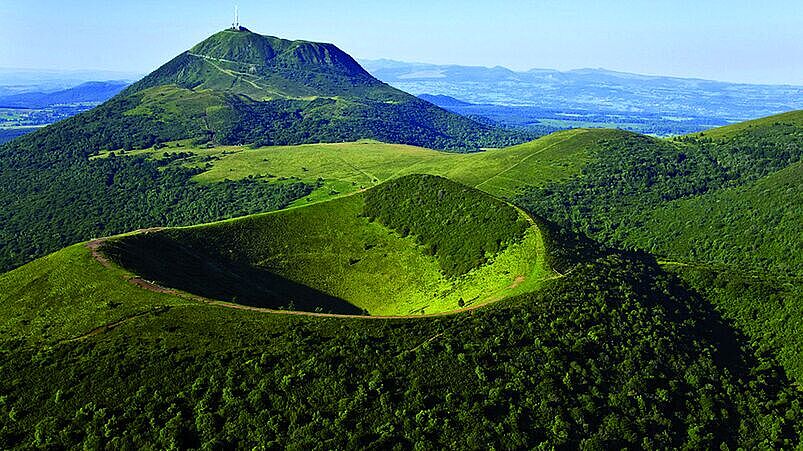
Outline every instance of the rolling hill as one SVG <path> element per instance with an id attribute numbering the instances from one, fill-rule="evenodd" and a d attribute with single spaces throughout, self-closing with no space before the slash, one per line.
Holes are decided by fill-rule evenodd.
<path id="1" fill-rule="evenodd" d="M 801 435 L 800 396 L 773 361 L 735 333 L 701 299 L 647 256 L 608 249 L 574 238 L 543 220 L 523 230 L 521 212 L 484 194 L 439 177 L 414 175 L 392 180 L 364 192 L 308 206 L 197 227 L 145 231 L 72 246 L 0 276 L 0 366 L 5 376 L 0 382 L 0 444 L 5 448 L 85 445 L 99 447 L 254 447 L 291 446 L 363 447 L 453 446 L 531 447 L 544 442 L 567 446 L 626 447 L 793 446 Z M 457 285 L 488 268 L 499 272 L 477 286 L 483 291 L 525 270 L 544 275 L 545 260 L 569 269 L 563 276 L 508 288 L 496 303 L 467 314 L 401 318 L 343 318 L 318 314 L 302 300 L 316 300 L 318 307 L 337 308 L 335 293 L 378 313 L 397 301 L 396 311 L 411 313 L 400 294 L 421 279 L 446 270 L 467 251 L 501 242 L 509 243 L 495 259 L 454 278 Z M 283 284 L 297 279 L 330 291 L 298 301 L 313 312 L 307 316 L 256 308 L 252 299 L 210 300 L 211 289 L 272 295 L 242 282 L 242 275 L 251 283 Z M 523 231 L 523 241 L 544 236 L 544 248 L 521 252 L 518 266 L 504 255 L 514 252 Z M 456 221 L 466 215 L 485 215 L 447 229 L 439 221 Z M 145 281 L 146 277 L 192 290 L 193 294 Z M 285 279 L 253 277 L 262 266 Z M 454 299 L 439 306 L 442 313 L 461 309 Z M 466 237 L 448 232 L 480 227 Z M 365 276 L 385 277 L 374 285 Z M 396 259 L 408 259 L 412 266 L 400 266 Z M 387 259 L 370 255 L 394 251 Z M 304 247 L 320 257 L 317 264 Z"/>

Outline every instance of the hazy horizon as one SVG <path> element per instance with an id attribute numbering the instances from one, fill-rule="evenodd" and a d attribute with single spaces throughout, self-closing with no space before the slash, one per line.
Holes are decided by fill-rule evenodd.
<path id="1" fill-rule="evenodd" d="M 287 38 L 332 42 L 359 60 L 385 59 L 428 64 L 492 67 L 505 67 L 518 72 L 533 69 L 572 70 L 590 68 L 647 75 L 714 80 L 737 83 L 803 85 L 803 4 L 789 0 L 778 1 L 772 8 L 743 1 L 731 2 L 715 0 L 702 3 L 685 0 L 661 6 L 645 1 L 625 1 L 605 6 L 589 0 L 569 2 L 544 1 L 537 5 L 519 0 L 489 5 L 448 1 L 438 3 L 414 1 L 392 5 L 353 0 L 328 4 L 319 0 L 290 5 L 254 1 L 192 2 L 184 0 L 163 4 L 151 0 L 130 4 L 109 4 L 93 1 L 34 1 L 21 5 L 0 1 L 0 39 L 7 44 L 0 47 L 0 67 L 31 70 L 101 71 L 146 74 L 208 36 L 230 25 L 234 3 L 240 6 L 242 24 L 255 32 Z"/>

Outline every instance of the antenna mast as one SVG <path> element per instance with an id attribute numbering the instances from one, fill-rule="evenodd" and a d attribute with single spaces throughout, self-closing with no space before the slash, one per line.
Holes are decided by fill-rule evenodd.
<path id="1" fill-rule="evenodd" d="M 232 29 L 234 30 L 238 30 L 239 28 L 239 14 L 238 5 L 234 5 L 234 21 L 232 25 Z"/>

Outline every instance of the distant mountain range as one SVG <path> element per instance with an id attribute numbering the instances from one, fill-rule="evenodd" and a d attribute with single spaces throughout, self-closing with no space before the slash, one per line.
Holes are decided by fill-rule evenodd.
<path id="1" fill-rule="evenodd" d="M 613 111 L 586 109 L 569 109 L 559 106 L 552 108 L 533 106 L 512 106 L 489 104 L 478 104 L 467 102 L 445 95 L 420 94 L 418 97 L 450 111 L 487 124 L 525 130 L 538 135 L 545 135 L 562 129 L 581 128 L 616 128 L 646 134 L 665 137 L 687 134 L 706 130 L 711 128 L 730 124 L 732 121 L 720 118 L 704 116 L 669 116 L 656 112 L 643 112 Z"/>
<path id="2" fill-rule="evenodd" d="M 597 69 L 582 69 L 563 72 L 545 69 L 518 72 L 502 67 L 480 67 L 410 63 L 388 60 L 365 60 L 360 64 L 323 44 L 304 43 L 309 49 L 278 39 L 266 47 L 260 43 L 241 55 L 218 39 L 222 35 L 199 44 L 199 52 L 191 51 L 148 78 L 149 86 L 175 81 L 194 88 L 193 77 L 204 80 L 199 86 L 238 93 L 256 100 L 283 100 L 296 104 L 312 122 L 330 117 L 341 123 L 343 111 L 357 111 L 343 98 L 331 105 L 322 105 L 323 100 L 338 95 L 324 92 L 338 82 L 332 77 L 312 81 L 238 72 L 252 67 L 230 67 L 232 58 L 246 57 L 246 62 L 267 59 L 280 66 L 299 69 L 306 58 L 336 56 L 330 63 L 366 80 L 376 78 L 425 101 L 478 122 L 484 127 L 497 125 L 525 129 L 534 136 L 568 128 L 617 128 L 660 136 L 680 135 L 791 110 L 803 108 L 803 86 L 737 84 L 706 80 L 641 75 Z M 122 90 L 136 74 L 90 71 L 44 71 L 0 69 L 0 108 L 44 109 L 25 113 L 17 113 L 0 120 L 0 143 L 31 130 L 23 127 L 40 126 L 66 118 L 108 100 Z M 230 54 L 205 59 L 203 69 L 196 60 L 189 66 L 181 66 L 207 51 Z M 392 91 L 376 83 L 373 89 L 387 92 L 365 98 L 381 98 Z M 89 78 L 109 80 L 114 75 L 122 81 L 86 82 Z M 365 90 L 347 83 L 337 89 Z M 184 71 L 176 77 L 164 73 L 169 70 Z M 250 129 L 260 129 L 259 124 L 249 124 Z M 306 107 L 299 105 L 317 99 Z M 453 130 L 452 134 L 462 135 L 462 131 Z M 448 121 L 454 126 L 456 117 Z"/>
<path id="3" fill-rule="evenodd" d="M 5 68 L 0 67 L 0 96 L 6 96 L 23 93 L 38 92 L 50 93 L 75 87 L 83 83 L 107 80 L 121 80 L 130 83 L 143 77 L 142 73 L 100 70 L 64 70 Z"/>
<path id="4" fill-rule="evenodd" d="M 59 105 L 90 104 L 97 105 L 111 98 L 131 84 L 127 81 L 94 81 L 83 83 L 77 86 L 54 92 L 28 92 L 12 95 L 0 96 L 0 108 L 44 108 Z"/>
<path id="5" fill-rule="evenodd" d="M 380 60 L 362 60 L 361 64 L 372 74 L 383 81 L 412 94 L 446 95 L 469 103 L 584 111 L 660 114 L 668 118 L 706 117 L 734 122 L 803 108 L 803 86 L 763 85 L 740 84 L 706 80 L 641 75 L 598 69 L 581 69 L 562 72 L 554 70 L 540 69 L 518 72 L 502 67 L 491 68 L 402 62 L 384 59 Z"/>

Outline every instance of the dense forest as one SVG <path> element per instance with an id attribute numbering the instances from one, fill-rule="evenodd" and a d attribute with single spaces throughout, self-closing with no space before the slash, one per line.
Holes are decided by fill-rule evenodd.
<path id="1" fill-rule="evenodd" d="M 401 143 L 431 148 L 463 152 L 477 150 L 482 147 L 502 147 L 522 143 L 538 135 L 524 131 L 512 131 L 481 123 L 443 114 L 443 110 L 423 101 L 411 99 L 407 102 L 395 104 L 380 102 L 353 102 L 331 99 L 317 99 L 313 101 L 279 100 L 255 103 L 237 103 L 238 123 L 222 141 L 230 143 L 255 143 L 259 145 L 282 145 L 324 142 L 350 142 L 366 138 L 391 143 Z"/>
<path id="2" fill-rule="evenodd" d="M 162 308 L 96 337 L 35 348 L 10 336 L 3 338 L 0 390 L 0 447 L 62 447 L 81 443 L 90 447 L 133 448 L 148 447 L 319 447 L 442 448 L 461 447 L 532 448 L 546 445 L 596 449 L 629 447 L 707 449 L 722 447 L 792 447 L 799 442 L 803 421 L 800 396 L 771 357 L 731 330 L 702 299 L 648 256 L 596 247 L 588 239 L 550 239 L 550 243 L 584 243 L 580 253 L 567 248 L 557 254 L 575 255 L 572 272 L 540 291 L 468 314 L 425 320 L 351 320 L 284 317 L 189 305 Z"/>
<path id="3" fill-rule="evenodd" d="M 743 332 L 777 355 L 789 375 L 799 381 L 803 380 L 800 301 L 803 288 L 800 257 L 801 253 L 800 228 L 803 212 L 800 196 L 800 164 L 803 142 L 799 112 L 686 137 L 669 142 L 634 135 L 606 142 L 580 174 L 566 181 L 527 191 L 517 199 L 517 204 L 534 213 L 542 215 L 570 230 L 586 233 L 608 245 L 648 251 L 667 261 L 666 267 L 676 271 L 711 302 Z"/>
<path id="4" fill-rule="evenodd" d="M 593 158 L 580 173 L 569 180 L 550 184 L 544 187 L 527 190 L 517 198 L 516 203 L 551 220 L 592 236 L 604 242 L 621 246 L 648 248 L 661 252 L 649 242 L 633 242 L 631 237 L 642 231 L 653 210 L 664 207 L 669 202 L 682 199 L 690 199 L 727 188 L 738 187 L 778 171 L 800 160 L 803 150 L 803 134 L 797 124 L 777 122 L 769 126 L 745 129 L 724 139 L 710 139 L 703 134 L 680 138 L 675 141 L 665 141 L 634 134 L 620 135 L 602 142 L 599 148 L 593 150 Z M 709 239 L 716 239 L 716 230 L 710 230 Z M 793 221 L 798 219 L 791 215 L 784 220 Z M 664 232 L 652 230 L 657 238 Z M 704 248 L 712 249 L 704 243 L 697 243 Z M 676 210 L 671 215 L 682 218 Z M 706 253 L 705 259 L 716 259 Z"/>
<path id="5" fill-rule="evenodd" d="M 95 237 L 111 235 L 145 227 L 175 225 L 185 225 L 283 208 L 293 201 L 310 193 L 314 187 L 300 182 L 269 184 L 252 180 L 233 181 L 215 184 L 198 184 L 190 179 L 199 171 L 182 167 L 179 162 L 162 163 L 139 157 L 112 157 L 90 160 L 86 158 L 62 159 L 55 151 L 49 152 L 47 148 L 25 149 L 17 142 L 0 151 L 0 201 L 5 207 L 0 212 L 0 272 L 25 263 L 35 258 L 74 243 Z"/>
<path id="6" fill-rule="evenodd" d="M 438 176 L 410 175 L 384 183 L 366 192 L 365 199 L 365 215 L 400 233 L 404 237 L 412 234 L 420 244 L 424 245 L 427 253 L 435 255 L 445 275 L 451 277 L 458 276 L 482 265 L 491 257 L 501 251 L 509 244 L 522 238 L 525 230 L 529 225 L 516 209 L 502 201 L 490 198 L 487 194 Z"/>

